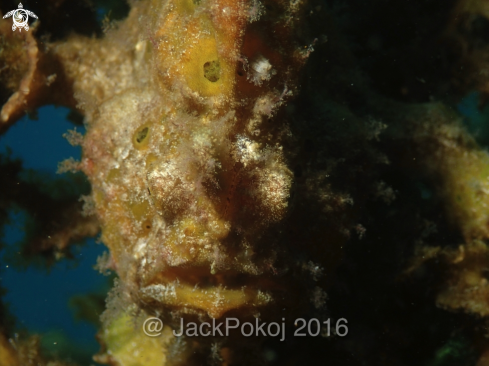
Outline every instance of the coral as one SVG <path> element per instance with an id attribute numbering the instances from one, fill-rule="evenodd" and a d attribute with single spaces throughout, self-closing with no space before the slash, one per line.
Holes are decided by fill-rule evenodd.
<path id="1" fill-rule="evenodd" d="M 395 128 L 391 130 L 392 139 L 408 147 L 400 157 L 400 163 L 419 174 L 423 175 L 432 182 L 437 196 L 444 203 L 447 217 L 452 225 L 457 226 L 468 244 L 474 239 L 481 239 L 488 238 L 489 234 L 487 223 L 489 219 L 486 208 L 489 203 L 489 187 L 487 183 L 489 160 L 489 155 L 464 128 L 461 118 L 441 104 L 425 104 L 404 111 Z M 404 107 L 395 105 L 396 113 Z M 386 106 L 385 111 L 393 107 Z M 422 161 L 417 157 L 422 155 Z"/>
<path id="2" fill-rule="evenodd" d="M 450 44 L 451 47 L 462 51 L 457 53 L 458 57 L 456 67 L 456 84 L 466 92 L 474 89 L 480 92 L 481 99 L 481 103 L 487 103 L 489 95 L 489 71 L 488 67 L 489 57 L 489 49 L 487 45 L 487 33 L 489 22 L 489 9 L 487 5 L 484 1 L 474 0 L 459 0 L 455 5 L 450 16 L 451 20 L 447 26 L 444 36 L 445 41 Z"/>
<path id="3" fill-rule="evenodd" d="M 40 106 L 50 102 L 76 107 L 76 103 L 68 81 L 64 77 L 58 60 L 39 50 L 39 45 L 33 34 L 36 30 L 35 26 L 28 32 L 19 32 L 13 33 L 8 23 L 4 21 L 0 26 L 0 62 L 3 66 L 0 70 L 1 85 L 0 96 L 3 100 L 8 98 L 8 102 L 4 103 L 0 111 L 0 131 L 3 132 L 27 111 L 31 111 Z"/>
<path id="4" fill-rule="evenodd" d="M 11 209 L 24 211 L 27 215 L 27 221 L 30 229 L 22 244 L 22 248 L 17 248 L 29 262 L 37 262 L 41 256 L 46 264 L 53 263 L 59 257 L 71 256 L 69 245 L 78 242 L 87 237 L 94 237 L 99 231 L 99 224 L 94 216 L 83 216 L 82 211 L 83 204 L 79 200 L 79 194 L 88 192 L 85 178 L 79 175 L 72 175 L 63 179 L 54 180 L 32 171 L 23 170 L 21 161 L 13 159 L 9 156 L 0 156 L 0 169 L 2 173 L 4 189 L 0 195 L 1 214 L 8 218 L 7 210 Z"/>
<path id="5" fill-rule="evenodd" d="M 39 337 L 34 336 L 24 340 L 7 340 L 3 334 L 0 334 L 0 365 L 3 366 L 74 366 L 74 364 L 55 360 L 47 360 L 42 354 L 40 350 Z"/>

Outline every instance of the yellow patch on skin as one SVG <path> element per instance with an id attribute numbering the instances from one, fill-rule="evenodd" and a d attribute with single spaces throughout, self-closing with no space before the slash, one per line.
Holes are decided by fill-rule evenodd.
<path id="1" fill-rule="evenodd" d="M 143 202 L 139 202 L 131 204 L 131 210 L 133 214 L 135 219 L 139 221 L 147 216 L 151 208 L 150 209 L 150 204 L 146 201 L 141 201 Z"/>
<path id="2" fill-rule="evenodd" d="M 158 158 L 155 154 L 151 153 L 147 155 L 146 160 L 146 166 L 149 166 L 158 160 Z"/>
<path id="3" fill-rule="evenodd" d="M 180 80 L 192 91 L 204 97 L 228 96 L 232 91 L 235 77 L 234 73 L 235 63 L 230 62 L 229 55 L 218 52 L 218 47 L 223 46 L 222 41 L 227 35 L 222 35 L 217 32 L 211 20 L 207 14 L 203 13 L 194 14 L 194 10 L 197 6 L 191 0 L 175 1 L 174 10 L 167 17 L 163 27 L 159 29 L 156 36 L 165 37 L 165 41 L 157 51 L 157 57 L 161 70 L 161 75 L 165 83 L 175 85 Z M 168 54 L 177 55 L 174 59 L 169 59 Z M 209 69 L 212 69 L 212 74 L 209 78 Z"/>
<path id="4" fill-rule="evenodd" d="M 443 192 L 448 208 L 448 214 L 452 221 L 459 225 L 466 239 L 477 238 L 485 238 L 489 237 L 489 227 L 488 229 L 489 216 L 487 208 L 489 203 L 489 156 L 485 151 L 475 149 L 471 151 L 461 148 L 457 149 L 452 149 L 453 153 L 446 158 L 449 163 L 448 169 L 445 170 L 444 181 L 445 186 Z"/>
<path id="5" fill-rule="evenodd" d="M 192 48 L 186 57 L 182 61 L 184 65 L 183 70 L 188 86 L 193 90 L 206 97 L 215 96 L 222 94 L 224 95 L 230 92 L 232 86 L 230 68 L 224 61 L 220 60 L 217 51 L 217 46 L 215 38 L 209 37 L 200 40 L 198 45 Z M 208 75 L 206 78 L 206 65 L 217 63 L 219 64 L 219 78 L 214 81 L 209 80 Z"/>
<path id="6" fill-rule="evenodd" d="M 20 365 L 17 355 L 14 348 L 13 348 L 11 344 L 8 340 L 4 335 L 0 333 L 0 366 L 16 366 Z"/>
<path id="7" fill-rule="evenodd" d="M 183 13 L 186 15 L 192 15 L 196 9 L 196 5 L 194 1 L 192 0 L 179 0 L 175 2 L 176 6 L 178 12 Z"/>
<path id="8" fill-rule="evenodd" d="M 271 297 L 266 294 L 255 289 L 251 290 L 241 289 L 237 290 L 214 287 L 208 288 L 200 288 L 186 284 L 181 283 L 175 286 L 173 285 L 152 285 L 142 290 L 141 294 L 142 298 L 149 302 L 155 300 L 166 305 L 173 307 L 186 307 L 205 311 L 210 317 L 218 319 L 230 310 L 237 309 L 244 307 L 258 307 L 263 306 L 271 301 Z"/>
<path id="9" fill-rule="evenodd" d="M 111 183 L 118 180 L 120 176 L 120 170 L 118 169 L 113 169 L 111 170 L 110 170 L 107 176 L 107 182 Z"/>
<path id="10" fill-rule="evenodd" d="M 171 339 L 174 338 L 170 327 L 166 326 L 161 330 L 161 335 L 157 337 L 151 337 L 145 334 L 143 330 L 143 324 L 135 325 L 134 320 L 127 314 L 122 314 L 108 325 L 101 334 L 102 339 L 111 353 L 104 355 L 97 355 L 94 359 L 98 362 L 106 363 L 108 360 L 117 362 L 115 364 L 123 366 L 143 365 L 148 366 L 164 366 L 166 362 L 167 347 Z"/>

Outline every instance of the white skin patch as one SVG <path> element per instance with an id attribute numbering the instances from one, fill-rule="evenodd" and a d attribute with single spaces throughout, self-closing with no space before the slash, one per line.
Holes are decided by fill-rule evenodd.
<path id="1" fill-rule="evenodd" d="M 247 77 L 256 85 L 261 85 L 263 81 L 269 80 L 275 74 L 275 70 L 272 69 L 272 65 L 270 63 L 266 58 L 259 54 L 251 64 L 251 74 Z"/>

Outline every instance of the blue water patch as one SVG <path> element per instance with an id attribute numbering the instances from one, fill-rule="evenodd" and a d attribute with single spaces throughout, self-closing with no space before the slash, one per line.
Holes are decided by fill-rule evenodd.
<path id="1" fill-rule="evenodd" d="M 86 321 L 74 319 L 73 311 L 68 305 L 73 296 L 82 294 L 106 291 L 108 280 L 93 269 L 97 258 L 107 249 L 92 239 L 81 245 L 75 245 L 72 249 L 73 259 L 61 259 L 48 269 L 29 267 L 21 269 L 11 263 L 12 255 L 19 254 L 18 244 L 24 238 L 26 214 L 21 210 L 10 210 L 9 215 L 9 224 L 4 229 L 4 236 L 0 239 L 5 246 L 4 251 L 0 252 L 0 286 L 7 290 L 4 298 L 10 311 L 16 318 L 16 332 L 25 330 L 43 335 L 44 343 L 50 342 L 49 350 L 56 353 L 56 346 L 63 346 L 65 356 L 67 347 L 73 349 L 75 354 L 67 353 L 74 359 L 87 359 L 99 350 L 99 346 L 95 338 L 96 326 Z M 70 145 L 62 136 L 69 129 L 73 129 L 74 125 L 67 120 L 68 109 L 48 106 L 38 109 L 38 120 L 30 120 L 26 116 L 13 125 L 8 132 L 0 137 L 0 153 L 4 155 L 9 148 L 12 152 L 12 158 L 21 158 L 24 168 L 39 171 L 54 178 L 58 163 L 63 160 L 72 157 L 78 160 L 81 156 L 81 149 Z M 77 131 L 83 133 L 83 127 L 77 127 Z"/>
<path id="2" fill-rule="evenodd" d="M 63 138 L 63 134 L 69 129 L 75 129 L 74 125 L 65 119 L 70 110 L 62 107 L 47 106 L 38 109 L 38 120 L 31 120 L 26 116 L 15 123 L 5 134 L 0 137 L 0 153 L 4 153 L 8 146 L 13 152 L 13 157 L 18 157 L 22 159 L 24 168 L 40 170 L 45 172 L 56 173 L 58 162 L 71 157 L 79 159 L 81 155 L 81 148 L 72 146 Z M 83 134 L 85 131 L 83 127 L 77 126 L 76 130 Z"/>
<path id="3" fill-rule="evenodd" d="M 489 148 L 489 105 L 487 105 L 483 108 L 480 108 L 480 94 L 477 92 L 472 92 L 462 99 L 462 100 L 457 106 L 458 112 L 463 116 L 463 120 L 465 125 L 471 134 L 475 137 L 479 144 L 486 148 Z"/>
<path id="4" fill-rule="evenodd" d="M 100 347 L 94 337 L 97 331 L 94 325 L 87 322 L 75 319 L 68 305 L 69 301 L 73 296 L 98 291 L 104 286 L 106 278 L 93 269 L 97 257 L 103 253 L 104 245 L 96 244 L 94 240 L 88 240 L 83 246 L 76 247 L 74 251 L 75 260 L 61 260 L 48 270 L 29 267 L 24 270 L 20 270 L 6 262 L 2 256 L 0 278 L 1 287 L 8 289 L 4 299 L 15 317 L 17 330 L 27 330 L 31 333 L 46 334 L 56 343 L 68 342 L 88 354 L 95 354 Z M 9 215 L 13 224 L 6 226 L 3 241 L 7 246 L 5 252 L 11 252 L 11 246 L 15 246 L 23 237 L 23 215 L 19 213 Z"/>

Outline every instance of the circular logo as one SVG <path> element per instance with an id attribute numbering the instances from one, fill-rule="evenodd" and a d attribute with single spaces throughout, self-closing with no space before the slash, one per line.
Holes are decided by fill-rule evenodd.
<path id="1" fill-rule="evenodd" d="M 13 15 L 13 21 L 16 26 L 20 28 L 22 28 L 26 26 L 28 21 L 28 15 L 25 9 L 16 9 Z"/>
<path id="2" fill-rule="evenodd" d="M 12 17 L 13 21 L 12 30 L 14 31 L 17 29 L 21 30 L 24 29 L 27 31 L 29 30 L 28 20 L 30 16 L 37 19 L 37 15 L 32 12 L 28 10 L 23 9 L 23 5 L 19 2 L 18 8 L 9 12 L 3 16 L 3 20 L 7 18 Z"/>

